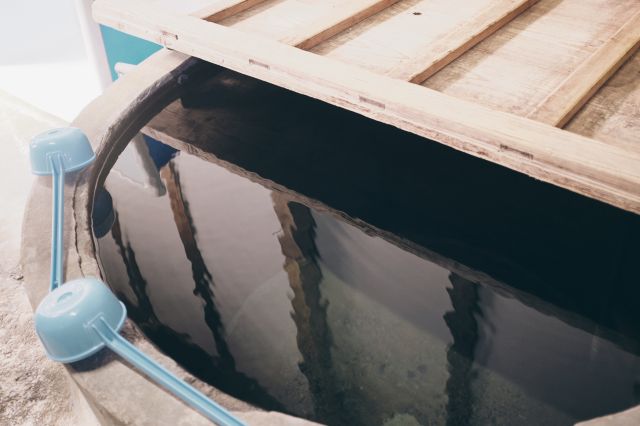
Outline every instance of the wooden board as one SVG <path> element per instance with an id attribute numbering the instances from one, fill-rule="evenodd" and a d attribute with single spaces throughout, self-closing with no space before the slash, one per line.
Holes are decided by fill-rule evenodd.
<path id="1" fill-rule="evenodd" d="M 346 2 L 337 0 L 313 1 L 296 0 L 284 1 L 270 1 L 263 2 L 257 7 L 235 15 L 220 24 L 236 27 L 242 30 L 275 39 L 287 44 L 306 49 L 310 49 L 325 40 L 341 32 L 398 2 L 400 0 L 351 0 Z"/>
<path id="2" fill-rule="evenodd" d="M 632 150 L 637 148 L 640 143 L 640 52 L 638 52 L 612 77 L 592 99 L 575 117 L 567 126 L 566 129 L 582 135 L 606 142 L 607 144 L 625 147 Z"/>
<path id="3" fill-rule="evenodd" d="M 479 42 L 490 35 L 537 1 L 454 0 L 424 0 L 416 2 L 401 2 L 389 8 L 379 15 L 371 18 L 359 25 L 319 46 L 314 52 L 403 80 L 415 82 L 422 82 Z"/>
<path id="4" fill-rule="evenodd" d="M 634 143 L 614 144 L 577 135 L 572 122 L 571 132 L 525 118 L 554 93 L 561 91 L 576 69 L 592 70 L 595 63 L 598 72 L 580 73 L 581 93 L 577 102 L 590 107 L 589 99 L 602 84 L 607 91 L 607 80 L 633 51 L 633 25 L 624 37 L 614 37 L 640 8 L 639 0 L 467 0 L 412 0 L 398 1 L 362 0 L 266 0 L 217 16 L 223 20 L 213 23 L 198 18 L 215 19 L 199 10 L 195 16 L 168 11 L 149 0 L 99 0 L 94 3 L 94 16 L 102 23 L 260 79 L 339 106 L 580 193 L 635 212 L 640 212 L 640 146 Z M 576 97 L 561 97 L 548 110 L 561 113 L 566 122 L 577 112 Z M 628 53 L 613 55 L 604 68 L 592 58 L 602 46 L 610 46 L 612 51 Z M 215 14 L 245 2 L 219 1 L 210 5 Z M 429 77 L 423 85 L 409 83 Z"/>
<path id="5" fill-rule="evenodd" d="M 628 19 L 632 10 L 640 10 L 640 2 L 636 0 L 570 0 L 558 1 L 542 0 L 471 51 L 425 82 L 427 87 L 499 110 L 527 117 L 534 112 L 539 105 L 565 81 L 567 77 L 614 35 Z"/>

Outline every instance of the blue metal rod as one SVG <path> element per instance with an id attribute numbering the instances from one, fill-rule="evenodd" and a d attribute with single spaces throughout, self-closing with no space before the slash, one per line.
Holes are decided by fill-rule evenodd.
<path id="1" fill-rule="evenodd" d="M 51 256 L 50 292 L 62 284 L 63 266 L 62 267 L 63 253 L 63 240 L 64 204 L 64 194 L 65 172 L 63 161 L 59 153 L 54 153 L 49 159 L 53 176 L 52 209 L 52 233 Z"/>
<path id="2" fill-rule="evenodd" d="M 245 424 L 206 396 L 177 377 L 143 353 L 125 339 L 117 332 L 111 328 L 104 318 L 100 317 L 92 322 L 92 328 L 97 332 L 108 347 L 167 390 L 220 426 L 245 426 Z"/>

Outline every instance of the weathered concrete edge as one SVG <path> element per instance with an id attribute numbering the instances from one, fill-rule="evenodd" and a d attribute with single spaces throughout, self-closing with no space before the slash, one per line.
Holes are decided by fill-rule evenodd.
<path id="1" fill-rule="evenodd" d="M 82 173 L 69 174 L 65 184 L 65 251 L 64 266 L 66 280 L 83 276 L 102 276 L 94 252 L 90 213 L 94 191 L 113 164 L 119 154 L 144 123 L 182 93 L 185 88 L 196 81 L 206 65 L 200 61 L 179 53 L 163 50 L 148 59 L 125 77 L 117 81 L 99 98 L 87 106 L 72 124 L 86 133 L 96 153 L 96 161 Z M 101 423 L 111 425 L 204 425 L 210 422 L 138 373 L 122 360 L 108 351 L 103 351 L 90 359 L 66 366 L 69 375 Z M 41 177 L 34 182 L 23 221 L 21 257 L 25 286 L 31 305 L 35 308 L 48 290 L 51 214 L 51 178 Z M 126 337 L 163 365 L 251 424 L 278 425 L 304 425 L 313 423 L 275 412 L 263 412 L 196 379 L 153 346 L 133 323 L 128 320 L 124 330 Z"/>

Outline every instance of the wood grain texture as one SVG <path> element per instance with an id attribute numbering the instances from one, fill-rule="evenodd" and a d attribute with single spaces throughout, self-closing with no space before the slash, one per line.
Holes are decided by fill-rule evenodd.
<path id="1" fill-rule="evenodd" d="M 270 0 L 257 7 L 235 15 L 221 22 L 221 24 L 252 33 L 261 35 L 291 45 L 304 49 L 308 49 L 398 2 L 399 0 L 299 0 Z"/>
<path id="2" fill-rule="evenodd" d="M 234 131 L 230 131 L 235 125 L 233 116 L 237 118 L 237 113 L 232 110 L 223 110 L 223 117 L 205 109 L 184 109 L 178 101 L 164 109 L 140 131 L 145 134 L 167 145 L 195 156 L 208 162 L 222 166 L 228 171 L 260 185 L 274 192 L 281 194 L 291 201 L 311 207 L 315 211 L 330 215 L 370 235 L 374 235 L 403 250 L 442 266 L 449 270 L 466 277 L 471 281 L 487 283 L 503 288 L 504 284 L 500 283 L 485 273 L 474 270 L 454 260 L 450 259 L 388 231 L 383 230 L 360 219 L 354 219 L 341 210 L 316 198 L 312 198 L 246 169 L 237 164 L 228 162 L 212 153 L 209 144 L 212 140 L 225 140 L 225 138 L 235 138 L 230 143 L 236 143 Z M 256 139 L 249 134 L 241 137 L 243 143 L 248 137 L 250 145 Z M 198 132 L 193 132 L 192 122 L 197 122 L 201 127 Z M 248 132 L 255 131 L 259 125 Z"/>
<path id="3" fill-rule="evenodd" d="M 423 54 L 430 51 L 432 46 L 465 23 L 470 21 L 493 3 L 494 0 L 403 0 L 320 44 L 311 51 L 315 53 L 382 74 L 388 74 L 403 63 L 409 63 Z"/>
<path id="4" fill-rule="evenodd" d="M 99 22 L 198 57 L 225 67 L 356 112 L 527 174 L 631 211 L 640 212 L 640 149 L 613 146 L 514 115 L 502 113 L 413 84 L 375 74 L 277 42 L 188 16 L 178 15 L 149 6 L 145 1 L 131 2 L 124 0 L 97 0 L 93 6 L 94 16 Z"/>
<path id="5" fill-rule="evenodd" d="M 541 0 L 501 29 L 423 83 L 427 87 L 498 110 L 512 113 L 526 117 L 576 69 L 591 55 L 617 32 L 630 16 L 640 10 L 640 0 Z"/>
<path id="6" fill-rule="evenodd" d="M 223 0 L 207 6 L 193 13 L 192 16 L 195 16 L 211 22 L 218 22 L 264 2 L 266 0 Z"/>
<path id="7" fill-rule="evenodd" d="M 637 11 L 620 29 L 581 64 L 551 93 L 529 114 L 529 118 L 562 128 L 597 91 L 640 47 L 640 11 Z"/>
<path id="8" fill-rule="evenodd" d="M 609 144 L 633 149 L 640 146 L 640 52 L 636 52 L 604 86 L 589 101 L 564 128 L 573 132 L 605 142 Z"/>
<path id="9" fill-rule="evenodd" d="M 443 68 L 471 48 L 494 33 L 534 4 L 539 0 L 498 0 L 492 2 L 471 19 L 461 23 L 414 58 L 398 64 L 387 74 L 392 77 L 416 83 L 421 83 Z"/>

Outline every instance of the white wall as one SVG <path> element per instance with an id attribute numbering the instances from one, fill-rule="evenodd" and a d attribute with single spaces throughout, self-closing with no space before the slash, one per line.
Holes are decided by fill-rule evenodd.
<path id="1" fill-rule="evenodd" d="M 87 58 L 80 25 L 73 0 L 25 0 L 15 1 L 5 0 L 0 3 L 0 82 L 0 89 L 22 99 L 35 106 L 67 121 L 71 121 L 84 106 L 101 92 L 100 84 L 93 66 Z"/>

